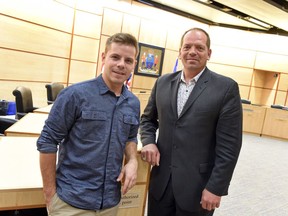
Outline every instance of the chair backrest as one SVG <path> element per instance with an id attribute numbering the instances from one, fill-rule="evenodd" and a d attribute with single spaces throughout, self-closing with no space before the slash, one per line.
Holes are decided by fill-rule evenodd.
<path id="1" fill-rule="evenodd" d="M 7 129 L 15 123 L 18 121 L 15 119 L 4 118 L 0 118 L 0 136 L 3 136 L 6 129 Z"/>
<path id="2" fill-rule="evenodd" d="M 33 103 L 32 94 L 31 89 L 23 86 L 18 86 L 14 91 L 13 89 L 13 94 L 15 97 L 16 107 L 17 113 L 26 113 L 31 112 L 34 110 Z"/>
<path id="3" fill-rule="evenodd" d="M 61 90 L 64 88 L 64 85 L 60 83 L 54 82 L 55 83 L 47 84 L 45 86 L 47 90 L 47 101 L 48 105 L 53 103 L 56 99 Z"/>

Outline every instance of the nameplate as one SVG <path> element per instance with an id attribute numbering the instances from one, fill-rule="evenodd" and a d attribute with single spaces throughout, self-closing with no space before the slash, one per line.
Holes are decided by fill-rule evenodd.
<path id="1" fill-rule="evenodd" d="M 119 208 L 136 208 L 140 207 L 140 200 L 141 196 L 139 192 L 130 192 L 132 193 L 128 193 L 124 195 L 123 195 L 121 199 Z"/>

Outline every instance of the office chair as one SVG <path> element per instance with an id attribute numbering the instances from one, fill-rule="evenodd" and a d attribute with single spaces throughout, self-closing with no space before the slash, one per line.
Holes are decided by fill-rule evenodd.
<path id="1" fill-rule="evenodd" d="M 33 106 L 32 92 L 31 91 L 29 88 L 23 86 L 19 86 L 14 90 L 13 91 L 13 95 L 15 96 L 16 108 L 17 113 L 16 114 L 16 119 L 20 119 L 25 115 L 30 112 L 34 112 L 32 111 L 37 108 Z"/>
<path id="2" fill-rule="evenodd" d="M 251 101 L 246 99 L 241 99 L 241 102 L 244 104 L 251 104 Z"/>
<path id="3" fill-rule="evenodd" d="M 17 119 L 4 118 L 0 118 L 0 136 L 4 136 L 4 133 L 6 129 L 7 129 L 15 123 L 17 122 Z"/>
<path id="4" fill-rule="evenodd" d="M 64 88 L 64 85 L 60 83 L 54 82 L 55 83 L 47 84 L 45 86 L 47 90 L 47 101 L 48 105 L 53 103 L 56 99 L 61 90 Z"/>

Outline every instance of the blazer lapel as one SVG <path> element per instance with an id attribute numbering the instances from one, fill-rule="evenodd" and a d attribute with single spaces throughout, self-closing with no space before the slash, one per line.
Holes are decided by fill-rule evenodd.
<path id="1" fill-rule="evenodd" d="M 181 73 L 179 73 L 179 75 L 174 78 L 171 82 L 171 86 L 170 87 L 171 91 L 169 95 L 167 95 L 167 97 L 171 97 L 171 105 L 173 113 L 174 116 L 178 116 L 177 111 L 177 98 L 179 82 L 181 75 Z"/>
<path id="2" fill-rule="evenodd" d="M 210 71 L 206 68 L 205 70 L 198 80 L 186 103 L 184 106 L 182 111 L 179 117 L 179 118 L 191 107 L 194 102 L 201 94 L 207 86 L 210 76 Z M 177 99 L 177 96 L 176 97 Z"/>

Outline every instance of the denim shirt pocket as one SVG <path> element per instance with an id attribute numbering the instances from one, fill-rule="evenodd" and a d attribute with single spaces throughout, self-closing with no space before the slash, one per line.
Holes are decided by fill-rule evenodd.
<path id="1" fill-rule="evenodd" d="M 131 128 L 132 127 L 139 124 L 139 120 L 135 117 L 137 116 L 129 115 L 126 114 L 121 117 L 124 117 L 119 119 L 118 132 L 119 139 L 123 147 L 125 146 L 126 142 L 128 139 L 130 134 Z"/>
<path id="2" fill-rule="evenodd" d="M 83 111 L 82 114 L 82 131 L 82 136 L 84 140 L 97 141 L 103 141 L 106 133 L 107 122 L 108 116 L 107 118 L 107 113 L 104 111 Z"/>

